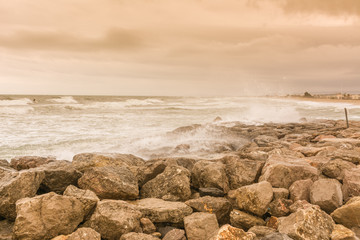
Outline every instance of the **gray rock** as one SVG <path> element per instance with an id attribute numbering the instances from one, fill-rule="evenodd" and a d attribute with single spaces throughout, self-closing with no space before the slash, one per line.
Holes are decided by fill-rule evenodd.
<path id="1" fill-rule="evenodd" d="M 234 209 L 230 214 L 230 220 L 231 226 L 233 226 L 237 228 L 241 228 L 242 229 L 247 230 L 253 227 L 254 226 L 265 226 L 266 223 L 265 222 L 263 219 L 241 211 Z"/>
<path id="2" fill-rule="evenodd" d="M 300 200 L 305 200 L 309 202 L 310 202 L 310 189 L 313 184 L 313 182 L 311 179 L 307 179 L 305 180 L 300 180 L 296 181 L 291 185 L 289 189 L 290 195 L 290 199 L 294 201 L 294 202 Z"/>
<path id="3" fill-rule="evenodd" d="M 191 195 L 190 184 L 190 172 L 185 168 L 179 166 L 173 165 L 165 168 L 165 170 L 154 178 L 143 185 L 140 191 L 141 198 L 158 198 L 169 201 L 185 201 L 189 199 Z"/>
<path id="4" fill-rule="evenodd" d="M 262 182 L 242 187 L 236 190 L 236 199 L 239 209 L 252 213 L 256 215 L 260 216 L 264 215 L 267 211 L 269 205 L 273 198 L 273 192 L 271 184 L 268 182 L 264 181 Z"/>
<path id="5" fill-rule="evenodd" d="M 106 167 L 98 167 L 86 170 L 83 176 L 79 179 L 78 183 L 79 187 L 83 189 L 87 189 L 93 191 L 99 198 L 104 199 L 117 199 L 128 200 L 135 199 L 139 196 L 138 182 L 136 178 L 127 166 L 108 166 Z"/>
<path id="6" fill-rule="evenodd" d="M 73 197 L 58 195 L 53 193 L 46 194 L 31 198 L 24 198 L 16 202 L 16 209 L 17 215 L 13 231 L 15 239 L 23 240 L 27 239 L 40 240 L 50 239 L 61 234 L 71 234 L 83 220 L 84 214 L 83 206 L 80 201 Z"/>
<path id="7" fill-rule="evenodd" d="M 207 240 L 210 238 L 215 235 L 219 228 L 217 220 L 215 215 L 214 214 L 206 213 L 202 213 L 198 212 L 185 217 L 184 220 L 185 229 L 188 240 Z"/>
<path id="8" fill-rule="evenodd" d="M 337 180 L 333 179 L 320 179 L 316 181 L 315 181 L 310 190 L 310 202 L 313 204 L 320 206 L 321 209 L 328 213 L 330 213 L 342 205 L 343 201 L 343 197 L 341 187 L 341 185 Z"/>
<path id="9" fill-rule="evenodd" d="M 332 212 L 331 216 L 334 220 L 336 223 L 341 224 L 348 228 L 359 227 L 360 227 L 360 196 L 358 197 L 354 197 L 349 200 L 346 204 Z"/>
<path id="10" fill-rule="evenodd" d="M 155 237 L 154 236 L 142 233 L 140 233 L 130 232 L 132 233 L 128 233 L 121 236 L 120 240 L 159 240 L 159 238 Z"/>
<path id="11" fill-rule="evenodd" d="M 345 172 L 343 180 L 343 188 L 342 188 L 344 200 L 347 201 L 351 198 L 355 196 L 360 196 L 360 167 L 357 167 L 357 168 L 350 170 L 345 170 Z"/>
<path id="12" fill-rule="evenodd" d="M 118 200 L 103 200 L 98 203 L 96 208 L 90 219 L 83 226 L 89 227 L 95 230 L 101 234 L 101 237 L 107 240 L 117 240 L 124 234 L 131 232 L 141 232 L 140 220 L 143 215 L 135 206 L 124 201 Z"/>

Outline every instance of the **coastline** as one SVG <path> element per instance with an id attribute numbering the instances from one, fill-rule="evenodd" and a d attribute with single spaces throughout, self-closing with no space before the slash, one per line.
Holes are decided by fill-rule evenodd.
<path id="1" fill-rule="evenodd" d="M 271 97 L 269 98 L 280 99 L 288 99 L 298 101 L 315 102 L 333 103 L 343 103 L 347 104 L 360 105 L 360 100 L 346 99 L 334 99 L 318 98 L 314 98 L 296 97 L 289 97 L 283 96 L 285 97 Z"/>

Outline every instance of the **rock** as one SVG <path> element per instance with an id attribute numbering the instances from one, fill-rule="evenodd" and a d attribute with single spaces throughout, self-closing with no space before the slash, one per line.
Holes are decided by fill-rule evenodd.
<path id="1" fill-rule="evenodd" d="M 9 168 L 11 168 L 10 163 L 6 160 L 4 159 L 0 159 L 0 167 Z"/>
<path id="2" fill-rule="evenodd" d="M 160 232 L 155 232 L 150 235 L 153 236 L 157 238 L 161 238 L 161 236 L 162 236 Z"/>
<path id="3" fill-rule="evenodd" d="M 103 200 L 98 203 L 96 208 L 90 219 L 83 226 L 89 227 L 95 230 L 101 234 L 101 237 L 107 240 L 117 240 L 124 234 L 131 232 L 141 232 L 140 220 L 143 215 L 135 206 L 124 201 L 118 200 Z"/>
<path id="4" fill-rule="evenodd" d="M 225 195 L 224 191 L 221 190 L 216 188 L 199 188 L 199 191 L 200 197 L 208 196 L 217 197 L 224 197 Z"/>
<path id="5" fill-rule="evenodd" d="M 269 211 L 269 214 L 276 217 L 280 217 L 287 216 L 290 212 L 290 207 L 293 203 L 293 201 L 289 199 L 280 198 L 275 200 L 270 203 L 268 213 Z"/>
<path id="6" fill-rule="evenodd" d="M 333 159 L 342 159 L 342 160 L 350 162 L 355 164 L 359 164 L 360 162 L 360 152 L 355 150 L 350 150 L 338 149 L 338 150 L 331 152 L 330 157 Z"/>
<path id="7" fill-rule="evenodd" d="M 220 223 L 228 221 L 230 212 L 232 208 L 231 204 L 230 203 L 227 199 L 223 198 L 219 198 L 208 196 L 204 197 L 202 197 L 197 199 L 189 200 L 185 202 L 188 206 L 192 207 L 195 211 L 200 212 L 206 212 L 215 214 L 219 223 Z"/>
<path id="8" fill-rule="evenodd" d="M 184 220 L 184 224 L 186 233 L 188 240 L 207 240 L 213 236 L 217 232 L 219 228 L 217 220 L 215 215 L 214 214 L 197 212 L 185 217 Z"/>
<path id="9" fill-rule="evenodd" d="M 151 180 L 155 178 L 155 177 L 163 172 L 167 166 L 167 161 L 165 160 L 149 160 L 142 166 L 140 166 L 137 175 L 140 187 L 141 187 L 146 183 Z"/>
<path id="10" fill-rule="evenodd" d="M 132 233 L 128 233 L 121 236 L 120 240 L 159 240 L 159 238 L 155 237 L 154 236 L 142 233 L 140 233 L 130 232 Z"/>
<path id="11" fill-rule="evenodd" d="M 35 168 L 48 163 L 56 161 L 57 160 L 53 157 L 49 157 L 29 156 L 20 156 L 22 157 L 18 157 L 11 159 L 11 163 L 10 166 L 15 169 L 19 171 L 22 170 L 30 169 L 31 168 Z"/>
<path id="12" fill-rule="evenodd" d="M 163 239 L 161 240 L 186 240 L 185 231 L 181 229 L 174 229 L 170 231 L 163 237 Z"/>
<path id="13" fill-rule="evenodd" d="M 0 172 L 0 216 L 12 220 L 16 219 L 16 209 L 15 205 L 16 201 L 23 198 L 35 196 L 40 184 L 44 178 L 45 174 L 42 172 L 30 170 L 25 170 L 18 172 L 14 170 L 9 170 L 1 167 Z"/>
<path id="14" fill-rule="evenodd" d="M 7 220 L 2 220 L 4 221 L 0 221 L 0 240 L 12 240 L 12 236 L 13 226 L 14 224 L 11 222 Z"/>
<path id="15" fill-rule="evenodd" d="M 321 209 L 328 213 L 330 213 L 342 205 L 343 201 L 343 197 L 341 187 L 341 185 L 337 180 L 333 179 L 320 179 L 316 181 L 315 181 L 310 190 L 310 202 L 313 204 L 320 206 Z"/>
<path id="16" fill-rule="evenodd" d="M 323 150 L 323 148 L 311 147 L 306 147 L 300 146 L 302 147 L 298 147 L 294 149 L 293 150 L 301 152 L 305 157 L 309 157 L 314 156 L 319 153 L 319 152 Z"/>
<path id="17" fill-rule="evenodd" d="M 344 200 L 347 201 L 352 197 L 356 196 L 360 196 L 360 167 L 357 167 L 357 168 L 350 170 L 345 170 L 345 172 L 343 180 L 343 188 L 342 188 Z"/>
<path id="18" fill-rule="evenodd" d="M 324 141 L 324 139 L 329 139 L 333 138 L 332 139 L 336 138 L 335 136 L 331 135 L 319 135 L 316 137 L 311 141 L 316 142 Z"/>
<path id="19" fill-rule="evenodd" d="M 333 231 L 331 235 L 331 240 L 357 240 L 356 236 L 354 232 L 347 228 L 342 225 L 338 224 L 335 224 Z"/>
<path id="20" fill-rule="evenodd" d="M 191 180 L 194 187 L 197 188 L 217 188 L 223 190 L 226 194 L 229 190 L 229 184 L 225 169 L 225 165 L 220 162 L 215 162 L 204 160 L 202 160 L 195 163 L 192 172 Z"/>
<path id="21" fill-rule="evenodd" d="M 278 229 L 280 233 L 286 234 L 290 237 L 296 239 L 306 240 L 310 240 L 329 239 L 334 227 L 333 228 L 334 223 L 331 217 L 317 207 L 311 207 L 306 209 L 300 209 L 296 212 L 287 217 L 283 218 L 280 222 Z"/>
<path id="22" fill-rule="evenodd" d="M 266 224 L 266 226 L 272 228 L 276 230 L 278 229 L 279 221 L 280 220 L 276 217 L 272 216 L 271 217 L 267 219 Z"/>
<path id="23" fill-rule="evenodd" d="M 262 182 L 242 187 L 236 190 L 236 198 L 239 209 L 252 213 L 256 215 L 260 216 L 264 215 L 267 211 L 269 205 L 273 198 L 273 192 L 271 184 L 268 182 L 264 181 Z"/>
<path id="24" fill-rule="evenodd" d="M 160 236 L 164 236 L 169 232 L 175 229 L 179 229 L 177 228 L 172 226 L 166 225 L 166 223 L 162 226 L 158 226 L 157 228 L 159 232 L 162 235 Z"/>
<path id="25" fill-rule="evenodd" d="M 152 223 L 150 219 L 146 218 L 141 218 L 140 221 L 141 226 L 143 231 L 143 233 L 147 234 L 151 234 L 155 232 L 156 232 L 156 228 L 154 224 Z"/>
<path id="26" fill-rule="evenodd" d="M 248 185 L 252 184 L 257 181 L 261 173 L 262 168 L 264 165 L 264 161 L 257 161 L 253 160 L 241 159 L 237 157 L 233 157 L 229 156 L 231 157 L 226 157 L 222 159 L 225 165 L 226 172 L 229 182 L 230 189 L 236 189 Z"/>
<path id="27" fill-rule="evenodd" d="M 143 185 L 140 191 L 141 198 L 158 198 L 169 201 L 185 201 L 189 199 L 191 195 L 190 184 L 190 172 L 185 168 L 178 166 L 175 165 L 166 167 L 164 171 L 153 179 L 149 181 Z"/>
<path id="28" fill-rule="evenodd" d="M 143 199 L 133 202 L 137 209 L 143 213 L 144 217 L 148 218 L 154 223 L 182 223 L 184 218 L 192 213 L 192 208 L 184 203 L 180 202 L 172 202 L 154 198 L 146 198 L 148 199 Z"/>
<path id="29" fill-rule="evenodd" d="M 261 135 L 257 137 L 253 140 L 259 147 L 265 147 L 272 146 L 273 143 L 279 140 L 278 139 L 278 138 L 271 136 Z"/>
<path id="30" fill-rule="evenodd" d="M 311 179 L 307 179 L 305 180 L 300 180 L 296 181 L 291 185 L 289 189 L 290 195 L 290 199 L 294 201 L 294 202 L 300 200 L 305 200 L 309 202 L 310 202 L 310 189 L 313 184 L 313 182 Z"/>
<path id="31" fill-rule="evenodd" d="M 246 230 L 247 230 L 254 226 L 265 226 L 266 223 L 265 222 L 263 219 L 252 215 L 235 209 L 230 214 L 230 220 L 231 226 L 232 226 Z"/>
<path id="32" fill-rule="evenodd" d="M 309 179 L 313 180 L 313 181 L 318 179 L 318 170 L 310 165 L 306 161 L 299 159 L 291 160 L 281 159 L 277 160 L 276 158 L 272 160 L 268 160 L 264 167 L 262 171 L 262 175 L 260 176 L 259 181 L 268 181 L 273 187 L 282 188 L 290 188 L 291 184 L 298 180 L 302 180 Z"/>
<path id="33" fill-rule="evenodd" d="M 104 199 L 117 199 L 128 200 L 135 199 L 139 196 L 138 182 L 136 178 L 132 173 L 128 167 L 124 166 L 109 166 L 105 167 L 98 167 L 86 170 L 82 177 L 78 181 L 79 186 L 83 189 L 87 189 L 93 191 L 99 198 Z"/>
<path id="34" fill-rule="evenodd" d="M 31 198 L 24 198 L 16 202 L 16 209 L 17 215 L 13 231 L 16 239 L 25 239 L 40 240 L 49 239 L 62 234 L 71 234 L 83 220 L 84 214 L 83 206 L 80 201 L 73 197 L 64 196 L 53 193 L 46 194 Z"/>
<path id="35" fill-rule="evenodd" d="M 107 153 L 82 153 L 74 156 L 72 162 L 73 166 L 78 170 L 82 172 L 89 169 L 96 167 L 117 166 L 136 166 L 138 167 L 144 165 L 144 160 L 133 155 L 129 154 Z"/>
<path id="36" fill-rule="evenodd" d="M 277 232 L 273 233 L 272 233 L 263 237 L 263 238 L 260 239 L 262 240 L 294 240 L 287 235 L 288 234 L 284 234 Z"/>
<path id="37" fill-rule="evenodd" d="M 322 173 L 326 176 L 330 178 L 334 178 L 338 180 L 343 180 L 345 172 L 345 170 L 350 170 L 356 167 L 356 165 L 350 162 L 339 159 L 335 159 L 335 160 L 330 161 L 323 166 L 322 169 Z"/>
<path id="38" fill-rule="evenodd" d="M 346 204 L 332 212 L 331 216 L 334 220 L 336 223 L 341 224 L 348 228 L 359 227 L 360 227 L 360 197 L 352 197 Z"/>
<path id="39" fill-rule="evenodd" d="M 296 211 L 300 209 L 305 209 L 310 208 L 316 206 L 312 204 L 311 204 L 305 200 L 298 200 L 294 202 L 289 208 L 292 213 L 298 212 Z"/>
<path id="40" fill-rule="evenodd" d="M 73 233 L 67 236 L 59 236 L 59 238 L 55 238 L 51 240 L 101 240 L 101 237 L 99 233 L 94 230 L 90 228 L 79 228 Z"/>
<path id="41" fill-rule="evenodd" d="M 90 217 L 94 210 L 98 201 L 100 201 L 100 200 L 96 195 L 95 193 L 89 190 L 83 190 L 76 187 L 72 185 L 71 185 L 66 188 L 66 189 L 63 194 L 65 196 L 71 196 L 76 198 L 83 204 L 85 217 L 83 218 L 86 220 Z"/>
<path id="42" fill-rule="evenodd" d="M 265 226 L 255 226 L 251 227 L 248 231 L 249 232 L 251 232 L 257 235 L 255 236 L 259 239 L 262 239 L 260 238 L 267 236 L 265 235 L 270 235 L 272 233 L 276 232 L 276 230 L 272 228 Z"/>
<path id="43" fill-rule="evenodd" d="M 282 198 L 287 199 L 289 196 L 289 190 L 285 188 L 273 188 L 273 198 L 274 200 Z"/>
<path id="44" fill-rule="evenodd" d="M 256 239 L 256 235 L 254 233 L 250 232 L 246 233 L 244 230 L 230 226 L 231 225 L 227 224 L 223 226 L 218 230 L 216 235 L 209 240 L 254 240 Z"/>
<path id="45" fill-rule="evenodd" d="M 45 172 L 45 177 L 40 186 L 40 190 L 44 192 L 55 192 L 61 195 L 69 185 L 77 185 L 78 179 L 82 176 L 81 172 L 77 171 L 70 162 L 57 160 L 57 161 L 52 162 L 42 165 L 38 169 Z"/>

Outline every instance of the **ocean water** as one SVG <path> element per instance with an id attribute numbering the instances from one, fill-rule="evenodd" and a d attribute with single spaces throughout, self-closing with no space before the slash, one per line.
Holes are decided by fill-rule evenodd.
<path id="1" fill-rule="evenodd" d="M 32 155 L 41 156 L 54 156 L 58 159 L 71 160 L 74 154 L 85 152 L 107 152 L 130 153 L 147 159 L 156 156 L 175 156 L 199 154 L 207 158 L 212 153 L 211 149 L 218 144 L 229 143 L 238 146 L 245 143 L 243 139 L 225 136 L 219 137 L 219 133 L 212 132 L 212 125 L 230 125 L 235 121 L 249 124 L 296 122 L 303 118 L 310 120 L 319 119 L 344 119 L 344 107 L 349 108 L 350 120 L 360 120 L 360 105 L 354 105 L 346 103 L 330 103 L 299 101 L 287 99 L 254 98 L 236 97 L 213 97 L 209 98 L 193 97 L 140 97 L 96 96 L 0 96 L 0 159 L 10 159 L 16 156 Z M 206 127 L 190 133 L 180 131 L 175 134 L 168 134 L 175 129 L 194 124 L 205 124 Z M 214 122 L 215 117 L 221 117 L 221 121 Z"/>

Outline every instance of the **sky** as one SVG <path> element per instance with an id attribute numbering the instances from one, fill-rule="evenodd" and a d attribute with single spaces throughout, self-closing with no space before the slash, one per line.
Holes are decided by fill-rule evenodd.
<path id="1" fill-rule="evenodd" d="M 170 0 L 18 0 L 0 0 L 0 94 L 129 95 L 242 96 L 254 95 L 303 93 L 360 92 L 360 0 Z"/>

